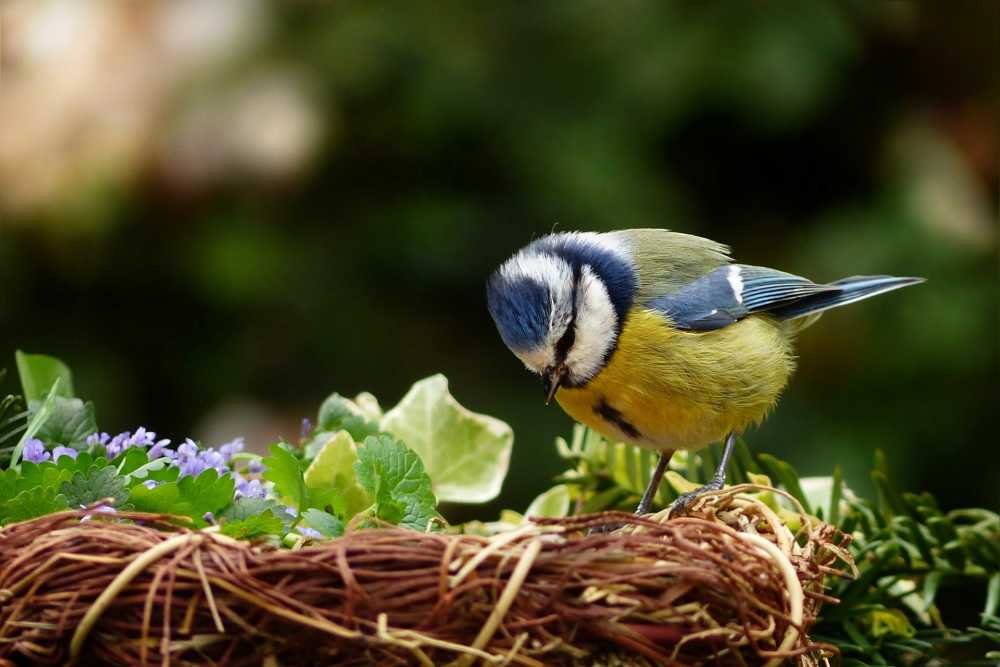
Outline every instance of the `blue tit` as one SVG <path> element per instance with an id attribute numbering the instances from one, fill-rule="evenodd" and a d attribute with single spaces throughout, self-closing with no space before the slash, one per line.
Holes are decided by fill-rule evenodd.
<path id="1" fill-rule="evenodd" d="M 762 420 L 775 404 L 795 368 L 793 341 L 798 332 L 816 321 L 823 311 L 923 281 L 912 277 L 856 276 L 824 284 L 770 268 L 732 263 L 728 247 L 702 237 L 656 229 L 640 229 L 601 233 L 556 233 L 536 240 L 512 256 L 487 280 L 487 306 L 504 343 L 531 371 L 541 376 L 547 402 L 554 398 L 571 417 L 614 441 L 624 441 L 660 452 L 656 470 L 636 512 L 646 514 L 674 450 L 694 450 L 724 439 L 726 444 L 720 467 L 710 484 L 680 499 L 681 508 L 703 491 L 720 489 L 736 435 Z"/>

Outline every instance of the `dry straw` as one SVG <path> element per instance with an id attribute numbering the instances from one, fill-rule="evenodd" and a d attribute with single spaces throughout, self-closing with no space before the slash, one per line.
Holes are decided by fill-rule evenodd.
<path id="1" fill-rule="evenodd" d="M 496 537 L 423 533 L 393 528 L 358 530 L 331 542 L 289 551 L 238 542 L 213 532 L 180 529 L 165 516 L 134 513 L 107 515 L 65 512 L 6 527 L 0 533 L 0 663 L 196 665 L 590 665 L 594 664 L 735 665 L 824 664 L 831 648 L 809 642 L 808 633 L 822 604 L 836 602 L 824 594 L 823 579 L 851 567 L 844 537 L 827 525 L 808 521 L 795 536 L 765 504 L 746 494 L 750 487 L 735 487 L 700 500 L 688 516 L 671 519 L 612 513 L 542 521 Z M 612 533 L 599 530 L 620 524 Z"/>

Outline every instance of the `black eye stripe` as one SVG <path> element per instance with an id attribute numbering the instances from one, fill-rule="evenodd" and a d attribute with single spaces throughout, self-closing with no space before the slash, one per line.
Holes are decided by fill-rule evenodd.
<path id="1" fill-rule="evenodd" d="M 558 362 L 564 362 L 568 353 L 575 341 L 576 334 L 575 329 L 575 317 L 569 324 L 566 330 L 557 343 L 555 348 L 556 358 Z"/>

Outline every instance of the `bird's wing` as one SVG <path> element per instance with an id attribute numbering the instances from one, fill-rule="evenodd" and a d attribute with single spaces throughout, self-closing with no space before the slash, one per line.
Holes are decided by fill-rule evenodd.
<path id="1" fill-rule="evenodd" d="M 718 268 L 730 263 L 729 247 L 701 237 L 659 229 L 633 229 L 607 233 L 608 236 L 620 241 L 629 248 L 638 272 L 639 283 L 636 301 L 638 305 L 645 305 L 654 300 L 677 290 Z"/>
<path id="2" fill-rule="evenodd" d="M 727 326 L 753 313 L 768 312 L 783 320 L 818 312 L 819 307 L 802 308 L 795 305 L 824 301 L 823 295 L 834 296 L 844 288 L 837 284 L 824 285 L 814 283 L 806 278 L 764 267 L 735 264 L 720 267 L 670 292 L 650 300 L 645 307 L 665 314 L 676 328 L 694 331 L 707 331 Z"/>

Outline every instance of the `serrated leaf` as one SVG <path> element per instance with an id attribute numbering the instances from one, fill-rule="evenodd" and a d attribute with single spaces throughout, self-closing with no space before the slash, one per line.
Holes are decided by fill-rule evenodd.
<path id="1" fill-rule="evenodd" d="M 21 382 L 24 399 L 28 402 L 43 400 L 58 379 L 59 385 L 56 395 L 65 398 L 74 398 L 72 375 L 70 369 L 60 360 L 51 356 L 39 354 L 28 354 L 18 350 L 15 354 L 16 363 Z"/>
<path id="2" fill-rule="evenodd" d="M 236 521 L 247 519 L 261 514 L 265 512 L 270 512 L 286 524 L 290 524 L 294 517 L 286 508 L 270 498 L 260 498 L 240 497 L 220 513 L 219 517 L 227 520 Z"/>
<path id="3" fill-rule="evenodd" d="M 274 484 L 275 494 L 288 500 L 292 506 L 299 510 L 303 509 L 307 494 L 303 474 L 302 465 L 298 458 L 280 444 L 272 444 L 269 448 L 270 456 L 264 458 L 262 462 L 265 467 L 263 477 Z"/>
<path id="4" fill-rule="evenodd" d="M 434 493 L 442 501 L 473 503 L 487 502 L 498 495 L 508 469 L 513 439 L 512 429 L 505 423 L 492 417 L 471 412 L 459 404 L 448 391 L 448 380 L 442 375 L 435 375 L 416 383 L 397 405 L 384 416 L 381 425 L 383 430 L 403 440 L 419 457 L 433 482 Z"/>
<path id="5" fill-rule="evenodd" d="M 180 492 L 181 501 L 191 507 L 186 513 L 193 518 L 197 525 L 206 513 L 216 513 L 232 503 L 235 489 L 235 484 L 231 475 L 227 474 L 220 476 L 215 469 L 209 468 L 201 473 L 196 477 L 187 476 L 182 478 L 177 482 Z"/>
<path id="6" fill-rule="evenodd" d="M 68 506 L 65 497 L 58 493 L 57 489 L 49 488 L 33 488 L 20 493 L 13 498 L 0 504 L 0 525 L 27 520 L 66 509 Z"/>
<path id="7" fill-rule="evenodd" d="M 357 454 L 359 459 L 355 466 L 358 482 L 376 501 L 376 516 L 388 522 L 423 531 L 427 530 L 430 521 L 436 517 L 436 500 L 432 490 L 431 481 L 418 455 L 403 443 L 389 436 L 367 437 L 363 446 L 358 448 Z"/>
<path id="8" fill-rule="evenodd" d="M 186 507 L 181 507 L 180 496 L 180 491 L 176 482 L 164 482 L 151 489 L 141 484 L 137 484 L 130 489 L 130 503 L 136 511 L 154 513 L 187 515 Z"/>
<path id="9" fill-rule="evenodd" d="M 336 517 L 326 512 L 314 508 L 310 508 L 304 512 L 303 519 L 308 526 L 318 531 L 326 537 L 330 538 L 337 537 L 343 534 L 344 530 L 344 523 Z"/>
<path id="10" fill-rule="evenodd" d="M 309 492 L 311 506 L 320 507 L 316 502 L 319 497 L 317 492 L 326 490 L 331 492 L 329 502 L 337 513 L 346 520 L 370 506 L 373 499 L 358 482 L 354 467 L 358 460 L 356 443 L 348 431 L 340 431 L 325 442 L 304 474 L 304 482 Z"/>
<path id="11" fill-rule="evenodd" d="M 85 473 L 81 472 L 76 473 L 70 480 L 62 483 L 60 491 L 65 497 L 68 504 L 72 507 L 87 506 L 107 498 L 113 498 L 115 506 L 121 504 L 128 499 L 129 493 L 126 481 L 118 476 L 114 466 L 108 466 L 100 469 L 95 468 Z"/>

